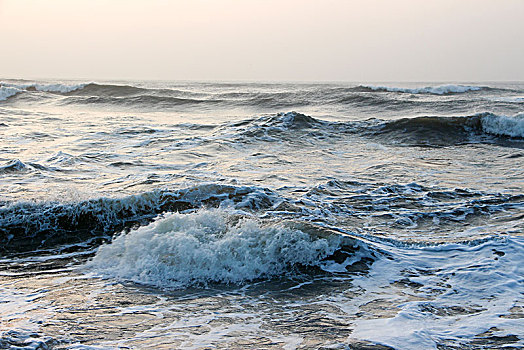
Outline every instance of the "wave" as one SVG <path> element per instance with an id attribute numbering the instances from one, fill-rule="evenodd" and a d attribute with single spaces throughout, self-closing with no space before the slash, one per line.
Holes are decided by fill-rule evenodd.
<path id="1" fill-rule="evenodd" d="M 506 141 L 511 145 L 510 139 L 517 141 L 524 138 L 524 113 L 512 116 L 497 115 L 492 113 L 481 113 L 470 116 L 424 116 L 392 120 L 370 119 L 362 121 L 332 122 L 318 119 L 296 112 L 290 112 L 264 116 L 227 124 L 216 131 L 230 138 L 234 138 L 249 142 L 256 140 L 265 141 L 278 141 L 284 138 L 288 141 L 313 140 L 321 140 L 339 138 L 349 134 L 378 138 L 384 141 L 396 143 L 400 145 L 442 146 L 467 143 Z"/>
<path id="2" fill-rule="evenodd" d="M 18 94 L 36 91 L 48 92 L 67 96 L 63 103 L 70 104 L 143 105 L 144 104 L 148 106 L 161 104 L 165 107 L 171 105 L 175 106 L 183 104 L 203 104 L 220 105 L 232 107 L 248 107 L 279 108 L 308 106 L 315 103 L 322 104 L 334 104 L 338 103 L 364 105 L 383 105 L 389 103 L 393 105 L 401 104 L 406 105 L 410 101 L 399 101 L 378 96 L 370 97 L 354 93 L 362 89 L 349 88 L 321 89 L 317 91 L 311 91 L 298 87 L 293 91 L 269 91 L 223 92 L 211 91 L 205 92 L 190 91 L 171 88 L 149 88 L 130 85 L 87 83 L 69 85 L 65 84 L 12 83 L 0 83 L 0 100 L 5 100 Z"/>
<path id="3" fill-rule="evenodd" d="M 341 229 L 341 223 L 347 223 L 352 231 L 359 230 L 363 227 L 373 227 L 375 231 L 384 230 L 390 234 L 394 230 L 396 239 L 406 239 L 412 242 L 447 242 L 494 234 L 491 230 L 484 231 L 480 229 L 475 232 L 468 232 L 469 223 L 482 219 L 495 220 L 498 215 L 505 215 L 509 212 L 516 212 L 516 225 L 522 216 L 518 214 L 524 206 L 524 195 L 514 195 L 482 192 L 459 188 L 451 189 L 424 186 L 416 183 L 402 184 L 373 184 L 332 180 L 326 183 L 318 185 L 307 191 L 305 195 L 292 205 L 286 202 L 287 208 L 282 205 L 281 217 L 296 217 L 299 211 L 301 219 L 318 221 L 318 212 L 329 222 L 333 222 Z M 267 215 L 276 216 L 274 212 Z M 464 225 L 457 226 L 458 221 Z M 417 235 L 412 234 L 416 229 Z"/>
<path id="4" fill-rule="evenodd" d="M 115 97 L 120 97 L 144 95 L 145 96 L 160 96 L 183 97 L 193 97 L 191 98 L 208 96 L 208 93 L 177 89 L 173 88 L 154 88 L 144 87 L 122 84 L 105 84 L 92 82 L 87 84 L 86 84 L 81 88 L 68 92 L 68 95 L 73 95 L 77 96 L 81 95 L 106 97 L 104 96 Z"/>
<path id="5" fill-rule="evenodd" d="M 250 143 L 259 141 L 266 142 L 280 142 L 284 139 L 289 142 L 300 141 L 305 137 L 325 137 L 328 133 L 332 133 L 333 129 L 337 123 L 323 121 L 307 115 L 295 112 L 287 112 L 274 115 L 266 115 L 259 117 L 228 123 L 221 126 L 216 129 L 214 135 L 215 138 L 225 138 L 229 141 L 242 142 Z"/>
<path id="6" fill-rule="evenodd" d="M 146 92 L 148 89 L 138 87 L 130 85 L 99 84 L 97 83 L 89 83 L 84 85 L 81 89 L 74 90 L 69 92 L 69 95 L 81 95 L 102 96 L 121 97 L 126 96 L 135 95 Z"/>
<path id="7" fill-rule="evenodd" d="M 80 202 L 66 203 L 47 202 L 41 203 L 17 203 L 0 207 L 0 253 L 21 252 L 50 248 L 63 244 L 71 244 L 81 242 L 91 237 L 100 236 L 110 237 L 113 233 L 151 222 L 159 213 L 183 211 L 203 207 L 215 207 L 226 205 L 245 210 L 251 210 L 270 207 L 276 200 L 275 194 L 268 189 L 253 187 L 241 187 L 213 184 L 207 184 L 173 191 L 159 190 L 121 198 L 100 198 Z"/>
<path id="8" fill-rule="evenodd" d="M 110 105 L 168 107 L 178 106 L 182 105 L 195 106 L 203 105 L 217 107 L 246 107 L 281 108 L 293 106 L 307 106 L 311 102 L 295 93 L 280 92 L 262 93 L 211 93 L 195 92 L 173 89 L 149 89 L 130 86 L 88 84 L 85 88 L 77 90 L 71 93 L 67 94 L 68 98 L 64 103 L 71 104 L 105 104 Z"/>
<path id="9" fill-rule="evenodd" d="M 36 91 L 57 93 L 61 94 L 74 95 L 117 96 L 126 96 L 138 94 L 148 90 L 143 88 L 127 85 L 116 85 L 91 83 L 69 84 L 54 83 L 45 84 L 33 82 L 27 83 L 18 83 L 0 82 L 0 100 L 4 100 L 19 93 Z"/>
<path id="10" fill-rule="evenodd" d="M 524 103 L 524 96 L 509 96 L 505 97 L 501 97 L 491 98 L 490 100 L 494 102 L 503 102 L 521 104 L 519 103 Z"/>
<path id="11" fill-rule="evenodd" d="M 399 185 L 380 185 L 331 181 L 327 184 L 314 187 L 301 197 L 294 199 L 285 198 L 270 189 L 252 186 L 235 186 L 210 183 L 176 190 L 156 190 L 120 198 L 100 198 L 77 202 L 0 203 L 0 253 L 26 252 L 41 249 L 51 249 L 60 245 L 81 243 L 93 238 L 109 239 L 117 232 L 126 231 L 134 227 L 148 224 L 159 214 L 171 212 L 185 212 L 205 208 L 231 208 L 240 212 L 255 214 L 266 219 L 320 221 L 339 220 L 353 224 L 351 230 L 359 229 L 373 222 L 376 227 L 389 227 L 398 230 L 439 225 L 439 231 L 449 228 L 456 229 L 455 222 L 473 219 L 502 211 L 517 210 L 524 204 L 522 196 L 482 193 L 459 189 L 451 190 L 424 187 L 417 184 Z"/>
<path id="12" fill-rule="evenodd" d="M 327 102 L 334 104 L 352 105 L 358 107 L 386 108 L 396 110 L 400 110 L 419 105 L 423 105 L 423 101 L 417 101 L 393 98 L 387 96 L 376 94 L 361 94 L 349 93 L 347 94 L 334 96 Z"/>
<path id="13" fill-rule="evenodd" d="M 131 106 L 135 105 L 153 107 L 167 107 L 185 105 L 198 105 L 203 103 L 210 104 L 217 104 L 221 102 L 220 100 L 199 99 L 193 98 L 185 98 L 169 96 L 143 95 L 138 95 L 134 96 L 129 96 L 125 97 L 119 96 L 75 96 L 69 97 L 69 99 L 64 101 L 65 104 L 99 104 Z"/>
<path id="14" fill-rule="evenodd" d="M 89 85 L 89 83 L 73 84 L 50 83 L 46 84 L 40 83 L 14 83 L 0 82 L 0 86 L 3 87 L 29 91 L 55 92 L 62 93 L 68 93 L 77 90 L 81 89 Z"/>
<path id="15" fill-rule="evenodd" d="M 9 87 L 1 86 L 0 84 L 0 101 L 4 101 L 11 97 L 12 97 L 21 92 L 21 90 L 13 87 Z"/>
<path id="16" fill-rule="evenodd" d="M 228 84 L 202 85 L 203 89 L 198 90 L 182 85 L 169 87 L 87 82 L 88 83 L 74 83 L 0 82 L 0 102 L 20 94 L 27 94 L 35 91 L 48 92 L 53 95 L 30 95 L 38 99 L 59 95 L 58 104 L 74 105 L 79 104 L 153 108 L 224 108 L 228 109 L 251 108 L 267 111 L 306 108 L 313 106 L 322 106 L 327 109 L 344 107 L 362 109 L 366 112 L 381 112 L 385 107 L 389 111 L 430 111 L 438 110 L 447 113 L 461 113 L 472 108 L 479 109 L 479 102 L 487 108 L 493 108 L 497 111 L 517 110 L 522 100 L 508 97 L 502 93 L 510 91 L 521 93 L 521 91 L 494 87 L 466 85 L 447 85 L 416 88 L 405 88 L 367 85 L 349 86 L 321 85 L 291 85 L 275 84 L 267 86 L 256 84 L 261 89 L 254 89 L 248 85 L 234 85 L 238 90 L 231 91 Z M 501 92 L 486 98 L 464 96 L 460 100 L 443 98 L 431 100 L 393 94 L 386 94 L 382 92 L 398 92 L 402 93 L 440 95 L 459 94 L 476 91 Z"/>
<path id="17" fill-rule="evenodd" d="M 491 232 L 489 236 L 479 239 L 432 244 L 426 241 L 419 244 L 415 242 L 404 243 L 398 240 L 376 236 L 368 236 L 320 224 L 290 220 L 277 221 L 241 215 L 235 211 L 224 209 L 203 209 L 187 213 L 169 213 L 159 217 L 149 224 L 119 235 L 109 243 L 100 247 L 94 257 L 85 266 L 98 276 L 166 288 L 184 288 L 190 286 L 205 287 L 214 283 L 241 284 L 255 280 L 277 277 L 293 277 L 297 274 L 323 270 L 329 273 L 356 273 L 366 272 L 377 257 L 386 256 L 392 258 L 391 253 L 401 248 L 440 252 L 462 250 L 478 250 L 484 246 L 503 239 Z M 397 186 L 401 192 L 415 186 Z"/>
<path id="18" fill-rule="evenodd" d="M 90 83 L 70 84 L 53 83 L 45 84 L 33 82 L 27 83 L 20 83 L 0 82 L 0 101 L 3 101 L 18 94 L 32 92 L 36 91 L 53 93 L 67 96 L 71 99 L 66 103 L 100 103 L 113 104 L 168 103 L 179 104 L 184 103 L 215 102 L 211 99 L 200 100 L 199 97 L 209 97 L 210 95 L 206 93 L 164 88 L 149 88 L 126 85 Z"/>
<path id="19" fill-rule="evenodd" d="M 280 142 L 284 140 L 288 142 L 320 142 L 340 140 L 349 137 L 360 137 L 373 138 L 386 143 L 391 143 L 401 146 L 441 147 L 455 145 L 478 143 L 495 143 L 503 146 L 521 148 L 524 137 L 524 114 L 504 115 L 485 112 L 467 116 L 421 116 L 388 120 L 372 118 L 367 120 L 329 121 L 320 119 L 296 112 L 288 112 L 267 115 L 216 125 L 180 124 L 179 127 L 192 130 L 196 129 L 209 130 L 209 134 L 201 136 L 201 140 L 213 142 L 219 140 L 223 140 L 227 142 Z M 121 134 L 132 134 L 157 133 L 156 129 L 145 128 L 117 130 Z M 36 169 L 45 170 L 42 166 L 22 163 L 18 165 L 21 171 L 27 171 Z M 10 164 L 0 165 L 0 173 L 10 173 L 17 167 Z M 49 167 L 50 172 L 61 169 Z M 192 135 L 189 139 L 195 139 Z"/>
<path id="20" fill-rule="evenodd" d="M 508 136 L 518 138 L 524 138 L 524 114 L 520 114 L 510 117 L 501 115 L 489 114 L 483 114 L 481 122 L 483 131 L 487 133 L 497 135 Z"/>
<path id="21" fill-rule="evenodd" d="M 55 167 L 50 167 L 46 166 L 33 162 L 29 162 L 25 163 L 18 159 L 13 159 L 8 161 L 3 165 L 0 166 L 0 175 L 11 175 L 22 174 L 27 173 L 33 171 L 46 171 L 50 172 L 55 171 L 64 171 L 66 170 Z"/>
<path id="22" fill-rule="evenodd" d="M 18 159 L 14 159 L 9 161 L 4 165 L 0 166 L 0 175 L 3 174 L 17 173 L 27 171 L 28 166 Z"/>
<path id="23" fill-rule="evenodd" d="M 138 105 L 143 104 L 150 105 L 158 103 L 164 104 L 164 106 L 186 104 L 210 104 L 215 106 L 234 107 L 256 107 L 272 109 L 281 108 L 293 108 L 304 107 L 317 104 L 324 105 L 336 105 L 341 104 L 358 106 L 362 107 L 367 106 L 373 107 L 386 106 L 397 109 L 408 108 L 414 105 L 424 103 L 424 101 L 412 101 L 393 98 L 378 94 L 374 95 L 362 94 L 362 92 L 381 91 L 362 86 L 343 88 L 328 88 L 312 91 L 297 86 L 294 91 L 225 92 L 221 93 L 213 92 L 193 92 L 175 89 L 167 89 L 145 88 L 126 85 L 96 84 L 91 83 L 66 95 L 77 97 L 67 102 L 70 103 L 98 103 L 122 105 Z"/>
<path id="24" fill-rule="evenodd" d="M 464 143 L 493 141 L 497 141 L 496 137 L 511 138 L 520 139 L 524 138 L 524 115 L 506 116 L 489 113 L 481 113 L 470 116 L 447 117 L 433 116 L 426 116 L 411 118 L 406 118 L 385 122 L 377 128 L 371 132 L 381 137 L 399 144 L 410 145 L 444 146 Z"/>
<path id="25" fill-rule="evenodd" d="M 185 214 L 171 213 L 156 220 L 152 223 L 115 238 L 110 244 L 101 246 L 93 259 L 87 264 L 88 268 L 99 275 L 161 287 L 185 287 L 193 285 L 206 286 L 210 283 L 240 283 L 289 273 L 299 265 L 321 267 L 331 270 L 349 265 L 360 259 L 355 257 L 356 242 L 336 234 L 317 236 L 281 224 L 265 225 L 254 219 L 240 219 L 224 210 L 199 210 L 198 212 Z M 344 246 L 350 247 L 344 259 L 325 261 Z"/>
<path id="26" fill-rule="evenodd" d="M 0 101 L 4 101 L 11 97 L 12 97 L 23 92 L 39 91 L 44 92 L 49 92 L 60 93 L 65 94 L 77 90 L 82 89 L 89 84 L 62 84 L 58 83 L 54 84 L 28 83 L 14 83 L 0 82 Z"/>
<path id="27" fill-rule="evenodd" d="M 269 115 L 250 120 L 248 125 L 263 128 L 267 128 L 284 130 L 294 130 L 310 128 L 320 128 L 329 124 L 329 122 L 326 122 L 307 115 L 295 112 L 288 112 L 286 113 L 278 113 L 275 115 Z M 242 123 L 236 125 L 247 124 L 242 122 Z"/>
<path id="28" fill-rule="evenodd" d="M 492 88 L 484 86 L 460 85 L 448 85 L 432 86 L 416 88 L 386 87 L 386 86 L 361 85 L 355 89 L 362 91 L 377 92 L 395 92 L 415 94 L 433 94 L 438 95 L 451 94 L 464 93 L 472 91 L 492 90 Z"/>

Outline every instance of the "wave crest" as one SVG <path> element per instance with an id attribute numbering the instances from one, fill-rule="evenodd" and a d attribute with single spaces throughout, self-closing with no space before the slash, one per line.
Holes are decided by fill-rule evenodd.
<path id="1" fill-rule="evenodd" d="M 440 95 L 447 94 L 464 93 L 472 91 L 489 90 L 489 87 L 482 86 L 460 85 L 451 85 L 432 86 L 416 88 L 386 87 L 388 86 L 360 85 L 359 88 L 365 91 L 391 92 L 395 92 L 417 94 L 433 94 Z"/>
<path id="2" fill-rule="evenodd" d="M 0 101 L 4 101 L 11 97 L 12 97 L 21 92 L 22 90 L 13 87 L 9 87 L 3 86 L 0 84 Z"/>
<path id="3" fill-rule="evenodd" d="M 76 90 L 82 89 L 89 84 L 84 83 L 80 84 L 63 84 L 59 83 L 53 84 L 29 83 L 21 83 L 17 84 L 13 83 L 0 82 L 0 101 L 4 101 L 11 97 L 23 92 L 38 91 L 44 92 L 63 93 L 61 94 L 69 93 Z"/>
<path id="4" fill-rule="evenodd" d="M 524 138 L 524 114 L 519 114 L 512 117 L 487 113 L 482 116 L 481 124 L 484 131 L 490 134 L 507 136 L 519 138 Z"/>
<path id="5" fill-rule="evenodd" d="M 498 136 L 518 138 L 524 138 L 524 114 L 510 116 L 498 115 L 486 112 L 470 116 L 445 117 L 437 116 L 426 116 L 411 118 L 404 118 L 384 123 L 376 133 L 386 135 L 400 134 L 404 136 L 408 135 L 417 138 L 430 144 L 461 142 L 466 142 L 470 140 L 471 136 L 484 134 Z"/>
<path id="6" fill-rule="evenodd" d="M 234 137 L 246 142 L 260 141 L 271 142 L 284 140 L 289 141 L 337 139 L 349 135 L 360 135 L 374 138 L 403 145 L 440 146 L 459 144 L 485 142 L 498 142 L 502 144 L 515 145 L 524 137 L 524 114 L 509 116 L 499 115 L 487 112 L 468 116 L 423 116 L 397 119 L 393 120 L 370 119 L 361 121 L 342 121 L 338 122 L 321 120 L 296 112 L 290 112 L 260 117 L 227 124 L 216 130 L 221 137 Z"/>
<path id="7" fill-rule="evenodd" d="M 14 159 L 9 161 L 4 165 L 0 166 L 0 175 L 4 174 L 17 173 L 26 171 L 28 166 L 18 159 Z"/>
<path id="8" fill-rule="evenodd" d="M 326 123 L 309 116 L 300 113 L 294 112 L 278 113 L 275 115 L 270 116 L 262 117 L 256 120 L 253 124 L 257 125 L 262 128 L 272 128 L 284 130 L 302 129 L 316 127 L 320 127 Z"/>
<path id="9" fill-rule="evenodd" d="M 315 237 L 302 231 L 280 225 L 264 225 L 252 219 L 237 219 L 220 210 L 202 210 L 189 214 L 168 214 L 149 225 L 119 236 L 109 244 L 100 247 L 96 255 L 86 266 L 102 276 L 127 280 L 160 287 L 185 287 L 190 285 L 205 286 L 209 283 L 238 283 L 277 276 L 290 271 L 295 265 L 312 266 L 321 266 L 324 259 L 334 254 L 341 246 L 343 237 L 339 235 L 332 235 L 324 237 Z"/>
<path id="10" fill-rule="evenodd" d="M 161 190 L 120 198 L 101 198 L 75 203 L 18 203 L 0 207 L 0 252 L 21 252 L 53 247 L 63 244 L 72 244 L 81 242 L 92 237 L 110 237 L 113 233 L 148 223 L 159 214 L 166 212 L 175 212 L 204 207 L 230 206 L 243 210 L 252 210 L 270 207 L 276 200 L 276 195 L 267 189 L 254 187 L 242 187 L 214 184 L 206 184 L 172 191 Z"/>

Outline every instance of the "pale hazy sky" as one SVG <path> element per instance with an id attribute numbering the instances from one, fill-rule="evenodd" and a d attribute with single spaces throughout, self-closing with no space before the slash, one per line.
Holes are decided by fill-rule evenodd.
<path id="1" fill-rule="evenodd" d="M 524 80 L 524 0 L 241 0 L 0 0 L 0 78 L 158 79 L 181 80 L 328 81 L 479 81 Z"/>

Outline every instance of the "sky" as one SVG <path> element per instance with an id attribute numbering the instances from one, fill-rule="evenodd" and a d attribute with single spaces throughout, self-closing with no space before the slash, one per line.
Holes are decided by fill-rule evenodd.
<path id="1" fill-rule="evenodd" d="M 0 0 L 0 78 L 113 79 L 235 81 L 349 81 L 354 82 L 421 81 L 450 82 L 499 81 L 524 81 L 524 0 L 207 0 Z"/>

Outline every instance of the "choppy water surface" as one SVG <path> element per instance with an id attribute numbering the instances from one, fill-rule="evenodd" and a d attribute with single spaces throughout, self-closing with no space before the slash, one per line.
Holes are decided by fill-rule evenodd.
<path id="1" fill-rule="evenodd" d="M 256 349 L 468 349 L 519 348 L 524 346 L 524 84 L 298 84 L 30 81 L 2 80 L 0 84 L 0 348 L 24 349 L 207 348 Z"/>

